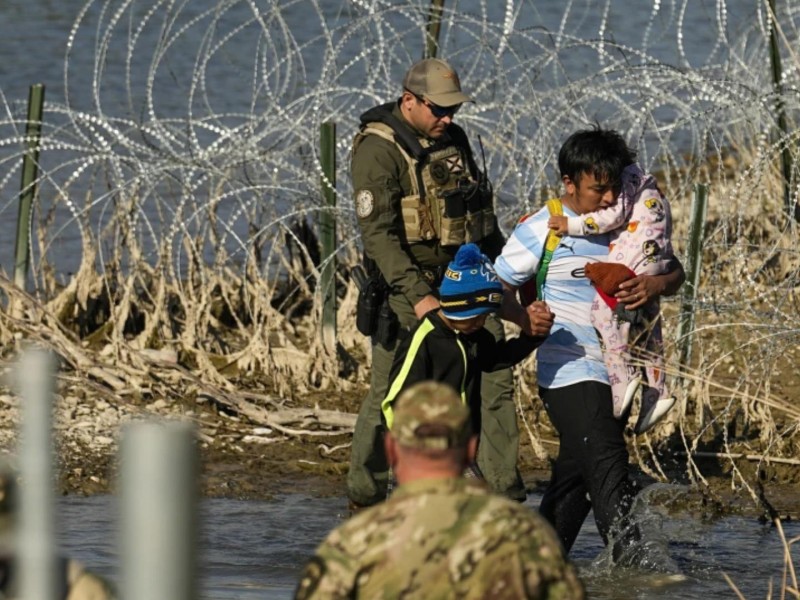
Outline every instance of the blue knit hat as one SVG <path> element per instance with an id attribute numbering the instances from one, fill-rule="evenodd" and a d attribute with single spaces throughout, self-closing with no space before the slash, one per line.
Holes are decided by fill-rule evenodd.
<path id="1" fill-rule="evenodd" d="M 486 313 L 498 310 L 501 304 L 503 291 L 502 285 L 496 275 L 488 258 L 482 254 L 475 244 L 469 243 L 460 247 L 453 261 L 449 264 L 440 288 L 440 304 L 442 311 L 447 318 L 455 320 L 465 320 Z"/>

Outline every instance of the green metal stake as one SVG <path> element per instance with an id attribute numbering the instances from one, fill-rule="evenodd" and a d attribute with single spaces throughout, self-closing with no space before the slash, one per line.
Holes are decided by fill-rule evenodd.
<path id="1" fill-rule="evenodd" d="M 437 56 L 442 14 L 444 5 L 444 0 L 431 0 L 431 9 L 429 14 L 426 35 L 426 46 L 423 58 L 434 58 Z"/>
<path id="2" fill-rule="evenodd" d="M 320 134 L 320 158 L 322 171 L 321 186 L 324 199 L 328 210 L 323 210 L 320 219 L 320 238 L 322 249 L 322 266 L 320 282 L 320 288 L 323 295 L 322 324 L 323 343 L 330 352 L 335 354 L 336 344 L 336 287 L 335 283 L 336 263 L 336 227 L 334 211 L 336 204 L 336 196 L 335 192 L 336 182 L 336 137 L 335 122 L 326 122 L 321 125 Z"/>
<path id="3" fill-rule="evenodd" d="M 769 5 L 771 25 L 770 30 L 770 54 L 772 75 L 776 98 L 775 104 L 778 127 L 781 137 L 788 140 L 789 130 L 783 98 L 782 69 L 780 53 L 778 43 L 775 0 L 769 0 Z M 781 154 L 782 171 L 784 179 L 784 203 L 787 214 L 792 217 L 792 207 L 790 190 L 791 186 L 791 156 L 788 145 L 784 145 Z M 794 216 L 795 220 L 800 222 L 800 207 L 795 207 Z"/>
<path id="4" fill-rule="evenodd" d="M 14 283 L 18 287 L 24 290 L 29 267 L 29 247 L 32 203 L 36 193 L 37 187 L 36 182 L 38 174 L 39 144 L 40 140 L 45 86 L 41 84 L 30 85 L 26 131 L 27 143 L 28 147 L 23 159 L 21 190 L 16 237 Z"/>
<path id="5" fill-rule="evenodd" d="M 701 253 L 708 201 L 708 186 L 704 184 L 696 184 L 691 209 L 691 218 L 686 262 L 687 282 L 683 289 L 678 332 L 678 341 L 680 348 L 680 363 L 683 368 L 688 366 L 691 359 L 693 334 L 695 319 L 694 306 L 697 298 L 701 260 Z M 687 408 L 684 404 L 683 414 Z"/>

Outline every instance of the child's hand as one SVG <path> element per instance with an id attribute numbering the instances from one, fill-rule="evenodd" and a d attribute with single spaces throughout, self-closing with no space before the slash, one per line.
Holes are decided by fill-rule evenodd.
<path id="1" fill-rule="evenodd" d="M 567 217 L 563 216 L 550 216 L 548 223 L 548 227 L 552 230 L 554 230 L 557 234 L 562 235 L 566 234 L 568 229 L 568 221 Z"/>

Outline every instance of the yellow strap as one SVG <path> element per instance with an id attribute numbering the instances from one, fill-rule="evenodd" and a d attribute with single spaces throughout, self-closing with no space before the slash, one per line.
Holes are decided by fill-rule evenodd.
<path id="1" fill-rule="evenodd" d="M 553 229 L 548 229 L 543 254 L 536 276 L 536 298 L 540 300 L 543 299 L 543 288 L 551 260 L 554 253 L 560 242 L 560 238 Z M 560 199 L 552 199 L 545 202 L 551 216 L 563 216 L 563 207 Z"/>
<path id="2" fill-rule="evenodd" d="M 414 360 L 424 339 L 435 328 L 432 322 L 426 318 L 420 325 L 415 333 L 405 357 L 401 368 L 380 406 L 388 429 L 392 428 L 394 416 L 393 411 L 393 404 L 403 388 Z M 467 405 L 466 388 L 467 366 L 468 362 L 466 350 L 458 336 L 456 336 L 456 343 L 460 350 L 464 361 L 464 372 L 462 378 L 460 394 L 463 403 Z"/>
<path id="3" fill-rule="evenodd" d="M 563 216 L 563 207 L 560 199 L 557 198 L 546 201 L 546 205 L 551 216 Z M 552 252 L 557 247 L 560 240 L 559 236 L 551 228 L 548 232 L 546 240 L 545 247 Z"/>

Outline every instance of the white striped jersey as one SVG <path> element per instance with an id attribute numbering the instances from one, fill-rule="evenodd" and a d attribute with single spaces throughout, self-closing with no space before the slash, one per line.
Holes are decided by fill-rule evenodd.
<path id="1" fill-rule="evenodd" d="M 545 388 L 558 388 L 589 380 L 609 383 L 597 334 L 590 322 L 590 310 L 596 292 L 584 274 L 584 267 L 589 262 L 607 261 L 609 236 L 605 234 L 583 237 L 563 236 L 553 255 L 547 274 L 541 299 L 546 302 L 556 316 L 550 335 L 537 351 L 537 378 L 539 385 Z M 548 228 L 549 210 L 544 207 L 517 225 L 496 261 L 495 269 L 499 277 L 510 285 L 519 286 L 536 275 L 543 253 Z M 578 216 L 564 204 L 564 216 Z"/>

